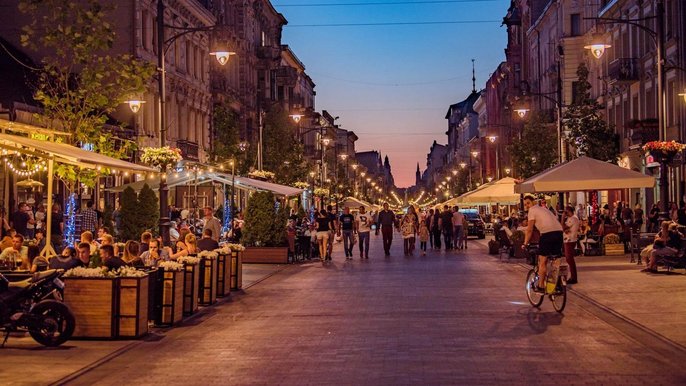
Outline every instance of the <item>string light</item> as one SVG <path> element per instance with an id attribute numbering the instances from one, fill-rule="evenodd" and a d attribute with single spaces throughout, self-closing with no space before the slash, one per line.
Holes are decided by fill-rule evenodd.
<path id="1" fill-rule="evenodd" d="M 4 157 L 3 160 L 6 166 L 15 174 L 24 177 L 29 177 L 33 175 L 41 170 L 41 168 L 48 168 L 42 163 L 38 163 L 34 164 L 32 168 L 27 169 L 22 169 L 15 166 L 12 161 L 11 161 L 6 157 Z M 22 160 L 21 166 L 25 168 L 27 164 L 25 160 Z"/>
<path id="2" fill-rule="evenodd" d="M 71 194 L 67 202 L 66 212 L 64 216 L 66 217 L 65 226 L 64 241 L 65 245 L 74 245 L 75 241 L 76 231 L 75 215 L 76 203 L 76 194 Z"/>

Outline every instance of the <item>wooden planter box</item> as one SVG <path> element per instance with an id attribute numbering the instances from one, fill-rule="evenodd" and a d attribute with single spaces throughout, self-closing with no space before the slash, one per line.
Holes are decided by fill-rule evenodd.
<path id="1" fill-rule="evenodd" d="M 199 264 L 193 265 L 185 264 L 183 274 L 183 315 L 188 316 L 194 314 L 198 309 L 198 298 L 199 276 L 200 268 Z"/>
<path id="2" fill-rule="evenodd" d="M 88 338 L 137 338 L 148 333 L 148 290 L 149 280 L 148 276 L 137 278 L 65 278 L 64 302 L 71 308 L 76 320 L 75 337 Z"/>
<path id="3" fill-rule="evenodd" d="M 115 316 L 117 312 L 116 296 L 117 290 L 117 280 L 110 278 L 85 278 L 65 277 L 64 301 L 69 307 L 74 315 L 76 323 L 73 337 L 90 338 L 116 338 L 117 332 Z"/>
<path id="4" fill-rule="evenodd" d="M 161 309 L 156 322 L 157 325 L 166 326 L 172 325 L 182 320 L 183 315 L 184 289 L 184 271 L 165 271 L 163 277 L 161 303 Z"/>
<path id="5" fill-rule="evenodd" d="M 604 244 L 604 255 L 614 256 L 619 255 L 624 255 L 625 253 L 625 248 L 624 244 L 619 243 L 621 244 Z"/>
<path id="6" fill-rule="evenodd" d="M 199 265 L 200 271 L 200 276 L 198 292 L 199 296 L 199 304 L 205 306 L 210 305 L 215 303 L 217 299 L 217 280 L 218 276 L 217 263 L 217 259 L 212 259 L 202 258 Z"/>
<path id="7" fill-rule="evenodd" d="M 242 288 L 242 274 L 243 252 L 232 252 L 231 256 L 230 271 L 230 282 L 231 290 L 238 290 Z"/>
<path id="8" fill-rule="evenodd" d="M 243 263 L 260 263 L 283 264 L 288 264 L 288 247 L 248 247 L 241 253 L 243 254 L 242 259 Z"/>
<path id="9" fill-rule="evenodd" d="M 230 295 L 231 288 L 230 284 L 231 270 L 231 260 L 230 255 L 219 254 L 217 261 L 217 296 L 222 297 Z"/>

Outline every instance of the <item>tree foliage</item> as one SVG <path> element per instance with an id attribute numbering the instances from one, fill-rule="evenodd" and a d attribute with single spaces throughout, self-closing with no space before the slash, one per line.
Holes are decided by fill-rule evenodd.
<path id="1" fill-rule="evenodd" d="M 140 222 L 138 216 L 139 211 L 138 206 L 138 198 L 137 194 L 133 188 L 129 186 L 121 193 L 120 202 L 120 213 L 121 219 L 120 223 L 119 236 L 121 240 L 138 240 L 142 231 L 140 227 Z"/>
<path id="2" fill-rule="evenodd" d="M 508 149 L 514 164 L 517 175 L 527 178 L 540 172 L 547 169 L 557 163 L 558 158 L 557 151 L 557 135 L 554 127 L 551 126 L 549 122 L 545 122 L 544 117 L 539 114 L 532 114 L 530 121 L 524 126 L 520 138 L 514 139 Z"/>
<path id="3" fill-rule="evenodd" d="M 575 99 L 565 113 L 564 118 L 565 124 L 569 131 L 567 140 L 576 150 L 578 156 L 586 156 L 604 161 L 616 162 L 619 154 L 618 137 L 613 127 L 606 122 L 600 112 L 603 108 L 595 99 L 591 98 L 591 85 L 588 81 L 589 71 L 584 63 L 581 63 L 577 70 L 578 81 L 576 85 Z"/>
<path id="4" fill-rule="evenodd" d="M 216 105 L 213 111 L 213 125 L 215 132 L 215 136 L 213 140 L 213 146 L 210 155 L 215 162 L 223 163 L 233 159 L 237 161 L 236 167 L 240 170 L 245 162 L 239 149 L 240 139 L 239 123 L 238 114 L 225 105 Z"/>
<path id="5" fill-rule="evenodd" d="M 256 192 L 251 195 L 248 201 L 245 216 L 244 232 L 242 240 L 246 245 L 253 246 L 264 246 L 271 247 L 283 245 L 285 236 L 285 221 L 282 225 L 280 223 L 275 204 L 275 198 L 272 192 Z"/>
<path id="6" fill-rule="evenodd" d="M 154 233 L 158 229 L 159 217 L 159 201 L 153 189 L 149 187 L 146 182 L 138 195 L 138 207 L 137 216 L 139 220 L 139 228 L 143 231 L 149 230 Z"/>
<path id="7" fill-rule="evenodd" d="M 31 16 L 29 24 L 24 26 L 21 38 L 22 45 L 38 52 L 47 52 L 42 58 L 34 97 L 44 110 L 36 118 L 48 128 L 63 130 L 71 134 L 70 143 L 75 144 L 92 144 L 94 151 L 122 159 L 130 151 L 134 143 L 115 138 L 102 129 L 109 115 L 129 97 L 143 92 L 147 83 L 156 70 L 153 65 L 139 60 L 128 54 L 110 55 L 116 36 L 109 14 L 113 7 L 96 0 L 71 1 L 67 0 L 19 0 L 19 10 Z M 55 171 L 63 179 L 73 183 L 77 178 L 82 182 L 92 186 L 95 182 L 95 173 L 88 171 L 82 171 L 61 164 Z"/>
<path id="8" fill-rule="evenodd" d="M 280 105 L 274 104 L 265 115 L 263 127 L 263 165 L 264 169 L 275 173 L 277 182 L 284 184 L 289 185 L 297 181 L 305 180 L 309 169 L 307 163 L 303 157 L 303 146 L 299 141 L 297 135 L 297 126 L 289 116 L 288 112 L 283 109 Z"/>

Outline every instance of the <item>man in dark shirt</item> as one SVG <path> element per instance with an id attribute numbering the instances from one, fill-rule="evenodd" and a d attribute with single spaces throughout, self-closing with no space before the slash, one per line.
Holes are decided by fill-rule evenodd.
<path id="1" fill-rule="evenodd" d="M 445 245 L 445 249 L 448 250 L 452 249 L 453 227 L 452 220 L 453 214 L 449 207 L 450 206 L 445 205 L 442 212 L 440 214 L 440 225 L 444 238 Z"/>
<path id="2" fill-rule="evenodd" d="M 76 252 L 75 248 L 71 247 L 65 247 L 60 256 L 56 256 L 50 259 L 49 264 L 49 269 L 62 269 L 66 271 L 73 268 L 83 266 L 85 265 L 76 257 Z"/>
<path id="3" fill-rule="evenodd" d="M 15 229 L 17 233 L 25 237 L 27 236 L 28 230 L 27 226 L 31 220 L 29 214 L 27 213 L 28 209 L 28 205 L 24 202 L 20 202 L 18 205 L 18 210 L 13 214 L 12 219 L 11 227 Z"/>
<path id="4" fill-rule="evenodd" d="M 379 229 L 381 229 L 383 240 L 383 244 L 385 256 L 390 256 L 390 248 L 392 243 L 393 233 L 393 229 L 396 220 L 393 212 L 389 210 L 389 204 L 384 202 L 383 207 L 384 209 L 378 214 L 376 235 L 378 235 Z"/>
<path id="5" fill-rule="evenodd" d="M 212 230 L 208 228 L 203 231 L 202 238 L 197 242 L 197 246 L 200 251 L 213 251 L 219 248 L 219 245 L 217 241 L 213 239 Z"/>
<path id="6" fill-rule="evenodd" d="M 339 219 L 339 233 L 343 233 L 342 234 L 344 245 L 344 249 L 346 257 L 346 260 L 352 259 L 353 237 L 353 233 L 354 217 L 350 212 L 350 208 L 344 207 L 344 212 Z"/>
<path id="7" fill-rule="evenodd" d="M 111 270 L 114 270 L 126 265 L 126 263 L 117 256 L 114 256 L 114 250 L 112 245 L 104 245 L 100 247 L 100 257 L 103 262 L 104 266 Z"/>
<path id="8" fill-rule="evenodd" d="M 327 254 L 329 260 L 331 257 L 336 230 L 337 230 L 339 226 L 338 221 L 338 217 L 334 208 L 332 205 L 328 205 L 327 208 L 328 216 L 331 224 Z"/>

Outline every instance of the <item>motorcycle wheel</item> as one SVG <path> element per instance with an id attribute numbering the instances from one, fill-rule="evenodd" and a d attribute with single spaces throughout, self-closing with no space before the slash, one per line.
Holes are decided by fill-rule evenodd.
<path id="1" fill-rule="evenodd" d="M 63 303 L 53 300 L 46 300 L 39 303 L 32 309 L 31 313 L 37 317 L 39 325 L 29 327 L 29 333 L 35 341 L 45 346 L 52 347 L 58 346 L 70 339 L 73 334 L 75 327 L 75 319 L 69 308 Z"/>

